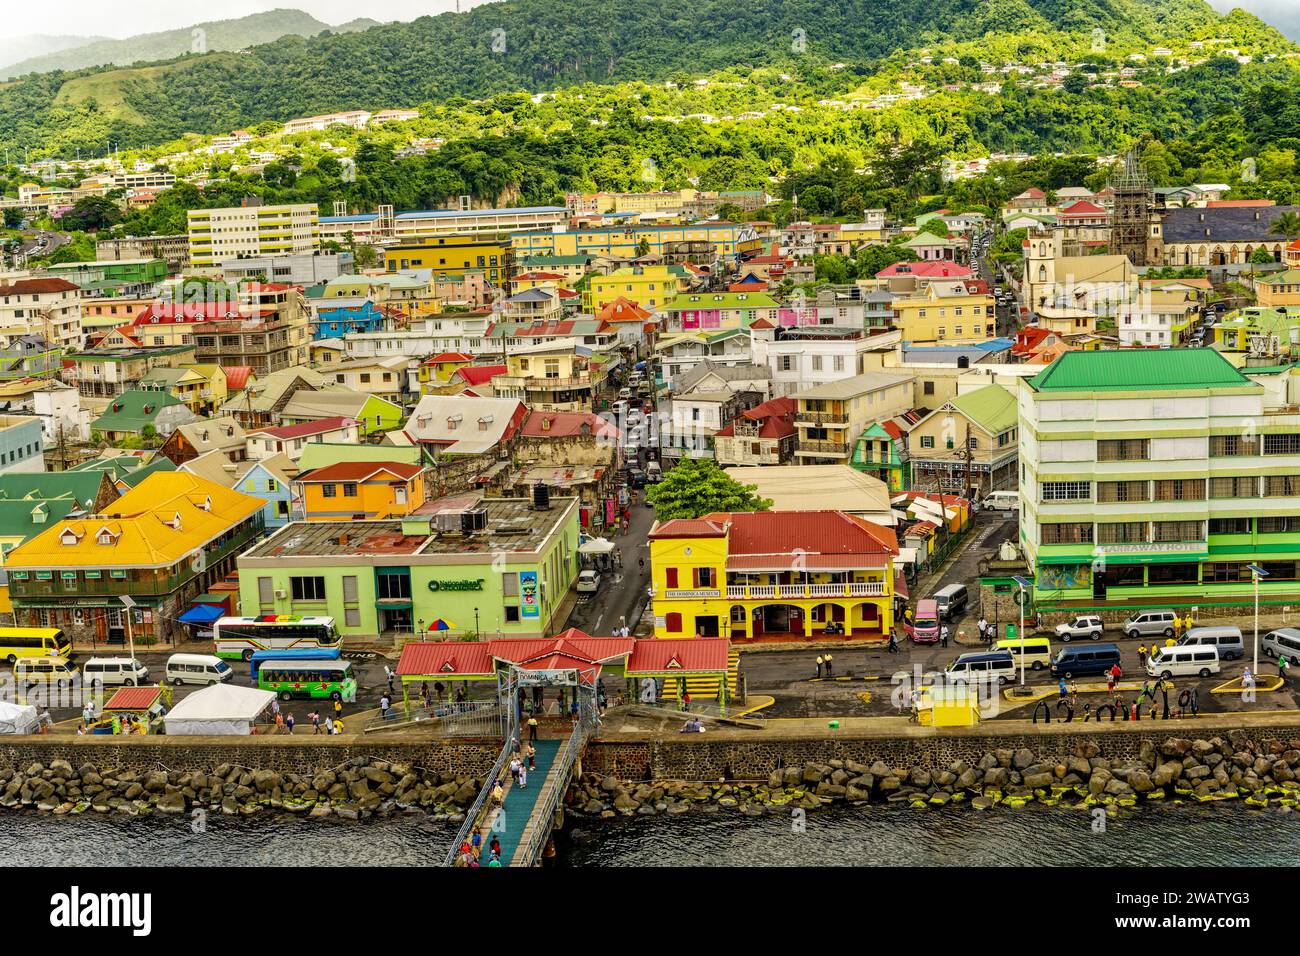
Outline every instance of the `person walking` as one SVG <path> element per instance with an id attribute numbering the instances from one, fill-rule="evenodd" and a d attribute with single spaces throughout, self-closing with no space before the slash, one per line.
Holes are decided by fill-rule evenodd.
<path id="1" fill-rule="evenodd" d="M 682 695 L 683 710 L 689 712 L 691 708 L 691 697 L 688 690 Z"/>
<path id="2" fill-rule="evenodd" d="M 822 656 L 818 655 L 815 660 L 816 670 L 816 678 L 820 679 L 822 676 L 824 661 Z"/>
<path id="3" fill-rule="evenodd" d="M 1278 675 L 1285 685 L 1287 679 L 1287 675 L 1290 664 L 1285 654 L 1280 654 L 1277 661 Z"/>
<path id="4" fill-rule="evenodd" d="M 1182 618 L 1175 611 L 1175 615 L 1173 621 L 1174 636 L 1176 637 L 1181 636 L 1183 623 Z"/>
<path id="5" fill-rule="evenodd" d="M 892 654 L 898 653 L 897 634 L 891 629 L 889 636 L 888 651 Z"/>
<path id="6" fill-rule="evenodd" d="M 521 790 L 526 789 L 527 779 L 527 767 L 521 762 L 517 775 L 517 779 L 518 785 Z"/>
<path id="7" fill-rule="evenodd" d="M 334 712 L 335 720 L 337 721 L 341 718 L 343 706 L 341 698 L 336 698 L 334 701 Z"/>
<path id="8" fill-rule="evenodd" d="M 321 733 L 321 714 L 317 711 L 313 711 L 309 716 L 313 726 L 313 734 L 316 735 Z"/>
<path id="9" fill-rule="evenodd" d="M 828 678 L 833 677 L 833 656 L 828 652 L 824 657 L 824 661 L 825 673 Z"/>
<path id="10" fill-rule="evenodd" d="M 295 722 L 295 718 L 291 712 L 286 714 L 285 722 L 288 734 L 293 734 Z"/>
<path id="11" fill-rule="evenodd" d="M 987 634 L 989 626 L 987 619 L 985 617 L 981 616 L 977 623 L 978 632 L 981 643 L 990 643 Z"/>
<path id="12" fill-rule="evenodd" d="M 285 728 L 285 723 L 283 715 L 277 711 L 274 715 L 274 720 L 277 734 L 283 733 Z"/>
<path id="13" fill-rule="evenodd" d="M 530 715 L 527 724 L 530 744 L 537 741 L 538 737 L 538 722 L 535 715 Z"/>
<path id="14" fill-rule="evenodd" d="M 517 782 L 522 764 L 520 758 L 516 755 L 509 761 L 509 769 L 512 779 Z"/>
<path id="15" fill-rule="evenodd" d="M 1068 691 L 1066 679 L 1063 676 L 1059 678 L 1058 685 L 1058 699 L 1066 699 L 1068 695 Z"/>
<path id="16" fill-rule="evenodd" d="M 941 626 L 941 646 L 945 648 L 948 646 L 950 632 L 949 627 L 946 623 Z"/>
<path id="17" fill-rule="evenodd" d="M 340 719 L 336 719 L 334 723 L 333 734 L 340 735 L 344 733 L 344 722 Z"/>
<path id="18" fill-rule="evenodd" d="M 393 691 L 394 672 L 388 664 L 384 664 L 385 677 L 389 694 L 391 695 Z"/>
<path id="19" fill-rule="evenodd" d="M 381 712 L 381 718 L 388 719 L 390 714 L 391 702 L 390 696 L 387 693 L 381 696 L 379 703 L 379 708 Z"/>
<path id="20" fill-rule="evenodd" d="M 273 698 L 271 707 L 273 718 L 279 718 L 281 711 L 280 704 L 278 698 Z"/>
<path id="21" fill-rule="evenodd" d="M 332 735 L 334 732 L 334 719 L 328 716 L 324 718 L 324 731 L 326 735 Z"/>
<path id="22" fill-rule="evenodd" d="M 1138 658 L 1140 667 L 1145 667 L 1147 656 L 1147 649 L 1144 643 L 1138 647 Z"/>

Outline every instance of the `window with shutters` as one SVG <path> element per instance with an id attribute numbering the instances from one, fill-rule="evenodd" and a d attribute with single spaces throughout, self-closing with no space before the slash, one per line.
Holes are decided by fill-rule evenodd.
<path id="1" fill-rule="evenodd" d="M 1237 435 L 1226 435 L 1222 436 L 1210 436 L 1209 453 L 1211 457 L 1255 456 L 1259 454 L 1260 446 L 1257 438 L 1249 438 Z"/>
<path id="2" fill-rule="evenodd" d="M 1263 438 L 1263 454 L 1268 455 L 1291 455 L 1300 454 L 1300 434 L 1265 434 Z"/>
<path id="3" fill-rule="evenodd" d="M 1103 544 L 1118 544 L 1141 543 L 1147 541 L 1147 522 L 1107 522 L 1097 524 L 1097 542 Z"/>
<path id="4" fill-rule="evenodd" d="M 676 589 L 678 586 L 678 568 L 669 568 L 665 569 L 666 587 L 670 589 Z"/>
<path id="5" fill-rule="evenodd" d="M 1040 529 L 1041 543 L 1045 545 L 1052 544 L 1068 544 L 1091 543 L 1093 539 L 1093 527 L 1091 523 L 1076 523 L 1069 523 L 1043 524 Z"/>
<path id="6" fill-rule="evenodd" d="M 268 576 L 261 576 L 257 578 L 259 602 L 263 607 L 271 607 L 274 603 L 274 588 L 273 579 Z"/>
<path id="7" fill-rule="evenodd" d="M 1132 480 L 1128 481 L 1112 481 L 1098 482 L 1097 489 L 1097 501 L 1107 503 L 1144 502 L 1150 499 L 1149 482 L 1142 480 Z"/>
<path id="8" fill-rule="evenodd" d="M 1204 540 L 1204 527 L 1202 521 L 1160 521 L 1153 524 L 1153 541 L 1158 542 L 1195 542 Z"/>
<path id="9" fill-rule="evenodd" d="M 343 591 L 343 599 L 345 603 L 354 603 L 358 601 L 358 580 L 356 576 L 344 576 L 342 579 Z"/>
<path id="10" fill-rule="evenodd" d="M 1201 479 L 1173 479 L 1171 480 L 1156 480 L 1155 485 L 1155 501 L 1165 501 L 1205 500 L 1205 481 Z"/>
<path id="11" fill-rule="evenodd" d="M 1114 439 L 1110 440 L 1097 440 L 1097 461 L 1126 461 L 1149 460 L 1149 449 L 1150 443 L 1148 439 Z"/>
<path id="12" fill-rule="evenodd" d="M 1231 477 L 1218 477 L 1210 479 L 1210 497 L 1216 499 L 1258 497 L 1258 479 L 1253 476 L 1233 476 Z"/>
<path id="13" fill-rule="evenodd" d="M 1300 475 L 1286 475 L 1276 476 L 1272 475 L 1265 478 L 1265 497 L 1276 497 L 1300 495 Z"/>

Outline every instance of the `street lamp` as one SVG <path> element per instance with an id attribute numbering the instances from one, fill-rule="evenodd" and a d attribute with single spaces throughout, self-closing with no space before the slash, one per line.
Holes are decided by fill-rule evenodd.
<path id="1" fill-rule="evenodd" d="M 1254 645 L 1253 672 L 1258 674 L 1259 664 L 1258 658 L 1259 648 L 1259 584 L 1261 578 L 1269 576 L 1269 572 L 1254 563 L 1247 566 L 1252 574 L 1254 590 Z"/>
<path id="2" fill-rule="evenodd" d="M 1033 581 L 1017 574 L 1012 576 L 1019 589 L 1021 597 L 1019 603 L 1019 631 L 1021 668 L 1020 669 L 1020 686 L 1024 688 L 1026 681 L 1024 619 L 1024 610 L 1028 588 L 1032 585 Z"/>

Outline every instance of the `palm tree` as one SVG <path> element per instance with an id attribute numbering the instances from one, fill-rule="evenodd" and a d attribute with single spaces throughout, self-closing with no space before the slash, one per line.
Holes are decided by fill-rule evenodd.
<path id="1" fill-rule="evenodd" d="M 1287 243 L 1300 236 L 1300 215 L 1292 211 L 1287 211 L 1280 214 L 1272 224 L 1269 230 L 1270 234 L 1281 236 Z"/>

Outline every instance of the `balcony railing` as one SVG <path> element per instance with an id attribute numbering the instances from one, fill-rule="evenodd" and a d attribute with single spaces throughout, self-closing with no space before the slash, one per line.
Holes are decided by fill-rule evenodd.
<path id="1" fill-rule="evenodd" d="M 730 599 L 807 598 L 826 598 L 872 596 L 883 596 L 885 592 L 885 585 L 883 581 L 866 582 L 777 585 L 727 585 L 726 596 Z"/>
<path id="2" fill-rule="evenodd" d="M 844 457 L 850 452 L 846 443 L 826 440 L 814 440 L 810 439 L 798 441 L 796 445 L 796 452 L 804 452 L 822 455 L 829 454 Z"/>
<path id="3" fill-rule="evenodd" d="M 795 417 L 795 426 L 849 428 L 849 421 L 846 414 L 838 413 L 814 413 L 798 412 Z"/>

